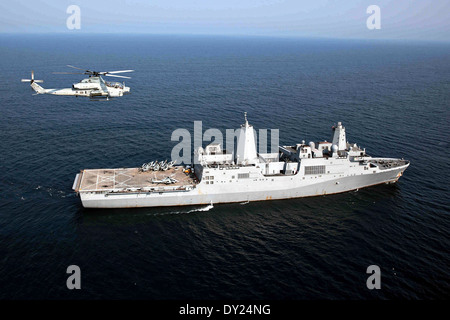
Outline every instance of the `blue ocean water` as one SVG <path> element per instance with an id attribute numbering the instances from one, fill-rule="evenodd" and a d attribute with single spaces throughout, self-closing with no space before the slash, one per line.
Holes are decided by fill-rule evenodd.
<path id="1" fill-rule="evenodd" d="M 450 45 L 443 43 L 241 37 L 117 35 L 0 35 L 0 299 L 433 299 L 450 296 L 449 185 Z M 349 141 L 358 143 L 374 156 L 403 157 L 412 163 L 398 184 L 378 186 L 344 194 L 292 200 L 216 205 L 207 211 L 202 207 L 105 210 L 85 210 L 71 189 L 75 173 L 84 168 L 133 167 L 154 159 L 169 159 L 172 148 L 171 134 L 177 127 L 193 131 L 193 120 L 202 120 L 204 128 L 235 129 L 242 123 L 244 110 L 255 128 L 279 128 L 281 144 L 330 139 L 332 125 L 341 120 L 346 128 Z M 56 71 L 69 71 L 67 64 L 100 71 L 136 69 L 127 85 L 131 86 L 132 95 L 105 102 L 92 102 L 85 98 L 33 95 L 29 85 L 19 82 L 33 71 L 46 88 L 67 87 L 83 78 L 77 75 L 52 75 Z M 79 265 L 82 276 L 82 290 L 67 290 L 68 265 Z M 368 290 L 366 268 L 374 264 L 381 268 L 381 290 Z"/>

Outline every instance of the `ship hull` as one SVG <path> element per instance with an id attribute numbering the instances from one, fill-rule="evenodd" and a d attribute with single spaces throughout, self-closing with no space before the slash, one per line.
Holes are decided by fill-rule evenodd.
<path id="1" fill-rule="evenodd" d="M 324 176 L 313 181 L 309 180 L 304 180 L 302 176 L 283 177 L 277 181 L 254 184 L 248 186 L 233 187 L 217 185 L 213 187 L 200 185 L 192 190 L 181 192 L 158 192 L 88 193 L 80 192 L 80 197 L 84 208 L 120 208 L 153 207 L 196 205 L 253 201 L 276 200 L 316 196 L 340 193 L 385 183 L 393 183 L 397 181 L 409 164 L 391 169 L 369 174 L 351 175 L 337 178 Z"/>

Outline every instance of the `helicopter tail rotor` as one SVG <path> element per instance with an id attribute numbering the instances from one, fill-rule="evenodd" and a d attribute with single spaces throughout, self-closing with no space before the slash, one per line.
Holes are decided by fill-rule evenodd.
<path id="1" fill-rule="evenodd" d="M 46 92 L 44 88 L 37 84 L 38 83 L 42 83 L 45 81 L 41 80 L 35 80 L 34 77 L 34 71 L 31 71 L 31 79 L 21 79 L 21 82 L 29 82 L 32 88 L 36 93 L 37 94 L 42 94 Z"/>
<path id="2" fill-rule="evenodd" d="M 31 79 L 22 79 L 21 82 L 30 82 L 30 84 L 34 83 L 34 82 L 38 83 L 42 83 L 45 81 L 41 80 L 35 80 L 34 77 L 34 72 L 32 69 L 31 74 Z"/>

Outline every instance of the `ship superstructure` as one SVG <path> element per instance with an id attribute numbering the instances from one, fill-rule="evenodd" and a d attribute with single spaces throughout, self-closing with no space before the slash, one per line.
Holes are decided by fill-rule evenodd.
<path id="1" fill-rule="evenodd" d="M 344 126 L 339 122 L 333 129 L 333 136 L 331 142 L 324 141 L 316 143 L 301 143 L 289 146 L 280 146 L 277 153 L 257 153 L 253 127 L 246 118 L 239 130 L 236 149 L 229 151 L 223 150 L 220 144 L 212 143 L 205 147 L 198 147 L 194 153 L 194 164 L 189 166 L 183 165 L 172 166 L 166 170 L 146 171 L 139 168 L 99 169 L 85 169 L 76 175 L 73 188 L 80 196 L 83 206 L 89 208 L 123 208 L 192 205 L 284 199 L 339 193 L 384 183 L 395 183 L 409 165 L 408 160 L 389 158 L 375 158 L 367 155 L 365 150 L 354 144 L 348 143 Z"/>

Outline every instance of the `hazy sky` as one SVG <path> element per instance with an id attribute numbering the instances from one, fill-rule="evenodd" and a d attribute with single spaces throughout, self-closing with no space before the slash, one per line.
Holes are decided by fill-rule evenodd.
<path id="1" fill-rule="evenodd" d="M 346 38 L 412 39 L 450 41 L 450 0 L 372 0 L 368 1 L 354 0 L 223 0 L 151 0 L 147 1 L 135 0 L 46 0 L 29 1 L 16 0 L 0 2 L 0 33 L 141 33 L 164 34 L 206 34 L 251 35 Z M 366 25 L 366 21 L 370 14 L 366 13 L 367 7 L 374 4 L 381 8 L 381 30 L 369 30 Z M 81 30 L 69 30 L 66 25 L 66 20 L 71 15 L 65 12 L 71 4 L 80 6 L 81 14 Z"/>

